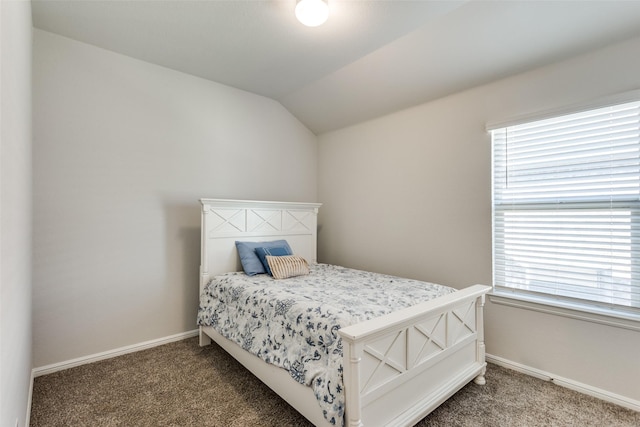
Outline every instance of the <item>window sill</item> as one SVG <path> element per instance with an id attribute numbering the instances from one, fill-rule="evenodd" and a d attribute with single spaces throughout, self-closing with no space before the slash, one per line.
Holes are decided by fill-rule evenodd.
<path id="1" fill-rule="evenodd" d="M 492 303 L 535 311 L 574 319 L 596 323 L 614 327 L 627 329 L 640 332 L 640 313 L 629 311 L 615 311 L 605 308 L 601 308 L 575 303 L 564 302 L 542 297 L 506 292 L 494 289 L 488 296 Z"/>

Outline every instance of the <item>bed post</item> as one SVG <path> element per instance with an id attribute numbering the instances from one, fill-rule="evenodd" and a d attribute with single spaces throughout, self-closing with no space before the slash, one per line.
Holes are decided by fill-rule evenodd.
<path id="1" fill-rule="evenodd" d="M 484 367 L 479 375 L 474 378 L 474 383 L 480 385 L 485 385 L 486 383 L 485 375 L 486 371 L 485 351 L 484 332 L 483 310 L 485 301 L 485 295 L 483 294 L 476 299 L 476 318 L 477 340 L 477 361 L 485 366 Z"/>
<path id="2" fill-rule="evenodd" d="M 201 256 L 200 273 L 199 296 L 201 295 L 208 281 L 209 275 L 207 259 L 207 228 L 206 228 L 209 211 L 208 207 L 203 202 L 202 206 L 201 225 Z M 212 339 L 202 331 L 202 327 L 199 327 L 199 346 L 205 346 L 211 344 Z"/>
<path id="3" fill-rule="evenodd" d="M 343 378 L 345 390 L 345 427 L 363 427 L 361 409 L 360 380 L 361 349 L 357 348 L 362 346 L 350 340 L 348 340 L 343 334 L 342 338 L 344 347 L 343 360 L 347 363 L 343 363 L 343 367 L 344 371 Z"/>

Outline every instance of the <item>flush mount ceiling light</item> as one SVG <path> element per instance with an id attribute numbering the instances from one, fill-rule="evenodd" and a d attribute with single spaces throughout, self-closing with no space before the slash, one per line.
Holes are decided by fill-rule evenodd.
<path id="1" fill-rule="evenodd" d="M 306 26 L 314 27 L 321 25 L 328 19 L 329 12 L 328 3 L 324 0 L 298 0 L 295 10 L 295 15 L 300 22 Z"/>

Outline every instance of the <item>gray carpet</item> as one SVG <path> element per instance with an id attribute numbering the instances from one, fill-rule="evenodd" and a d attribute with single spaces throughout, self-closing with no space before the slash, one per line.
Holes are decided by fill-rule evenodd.
<path id="1" fill-rule="evenodd" d="M 151 349 L 39 377 L 34 380 L 31 420 L 31 427 L 60 426 L 239 426 L 310 426 L 307 421 L 215 344 L 200 349 L 196 337 Z M 487 373 L 487 385 L 469 384 L 418 424 L 422 426 L 640 426 L 640 413 L 625 409 L 519 373 L 490 364 Z"/>

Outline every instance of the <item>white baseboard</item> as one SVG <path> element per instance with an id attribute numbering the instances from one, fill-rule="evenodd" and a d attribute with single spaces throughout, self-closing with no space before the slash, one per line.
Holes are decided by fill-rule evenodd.
<path id="1" fill-rule="evenodd" d="M 78 366 L 135 352 L 193 337 L 198 335 L 198 329 L 144 342 L 123 347 L 70 360 L 44 366 L 32 369 L 32 378 L 56 372 Z"/>
<path id="2" fill-rule="evenodd" d="M 623 396 L 595 387 L 569 379 L 557 376 L 551 373 L 534 368 L 493 355 L 486 354 L 486 361 L 528 375 L 547 381 L 550 381 L 560 386 L 568 388 L 581 393 L 633 410 L 640 412 L 640 401 Z"/>

